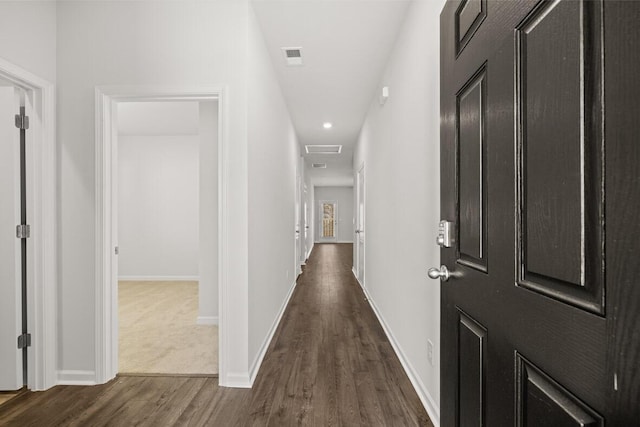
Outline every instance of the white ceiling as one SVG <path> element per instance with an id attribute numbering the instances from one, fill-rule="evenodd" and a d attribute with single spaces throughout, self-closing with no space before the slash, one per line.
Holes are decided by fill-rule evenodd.
<path id="1" fill-rule="evenodd" d="M 312 173 L 316 185 L 332 185 L 353 183 L 352 161 L 354 148 L 368 108 L 373 98 L 378 96 L 380 78 L 410 0 L 253 0 L 253 5 L 299 138 L 302 153 L 306 144 L 340 144 L 344 146 L 341 155 L 304 155 L 309 161 L 327 163 L 328 169 L 315 169 Z M 304 65 L 296 67 L 287 67 L 281 47 L 301 47 Z M 331 122 L 334 126 L 330 130 L 323 129 L 323 122 Z"/>

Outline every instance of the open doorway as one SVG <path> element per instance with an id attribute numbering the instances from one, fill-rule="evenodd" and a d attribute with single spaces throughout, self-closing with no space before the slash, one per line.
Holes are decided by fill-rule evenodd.
<path id="1" fill-rule="evenodd" d="M 317 207 L 315 243 L 354 243 L 354 208 L 353 199 L 354 195 L 353 186 L 315 186 L 314 191 L 315 203 Z"/>
<path id="2" fill-rule="evenodd" d="M 199 159 L 199 213 L 198 234 L 199 238 L 198 269 L 198 313 L 192 324 L 214 324 L 218 321 L 219 337 L 214 353 L 218 356 L 218 376 L 225 376 L 225 327 L 224 316 L 227 262 L 225 254 L 225 232 L 229 220 L 225 202 L 227 193 L 225 185 L 228 180 L 228 169 L 223 161 L 227 146 L 224 119 L 225 115 L 224 89 L 217 87 L 166 87 L 106 86 L 96 88 L 96 225 L 98 236 L 96 247 L 97 272 L 96 295 L 96 382 L 103 383 L 113 379 L 119 371 L 118 278 L 119 259 L 118 159 L 118 110 L 120 105 L 139 102 L 150 103 L 198 102 L 198 121 L 206 116 L 212 119 L 210 128 L 204 133 L 200 132 Z M 208 280 L 216 284 L 203 289 L 202 285 Z M 155 121 L 156 127 L 161 128 L 163 124 Z M 180 229 L 180 224 L 175 224 L 174 228 Z M 207 307 L 214 311 L 203 311 Z M 183 340 L 182 346 L 189 347 Z"/>
<path id="3" fill-rule="evenodd" d="M 319 242 L 337 242 L 338 234 L 338 205 L 337 201 L 331 201 L 323 200 L 319 202 L 319 227 L 320 233 L 319 238 Z"/>
<path id="4" fill-rule="evenodd" d="M 118 274 L 118 373 L 183 375 L 218 375 L 217 280 L 216 260 L 217 190 L 217 100 L 120 102 L 117 106 L 117 184 L 113 187 L 117 195 L 117 218 L 116 223 L 118 244 L 117 270 Z"/>

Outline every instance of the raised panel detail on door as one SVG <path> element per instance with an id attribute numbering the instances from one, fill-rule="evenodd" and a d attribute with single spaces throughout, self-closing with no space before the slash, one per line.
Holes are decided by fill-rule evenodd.
<path id="1" fill-rule="evenodd" d="M 458 368 L 459 372 L 458 397 L 458 426 L 484 426 L 485 382 L 486 346 L 487 333 L 486 329 L 473 319 L 463 312 L 459 310 L 458 339 Z"/>
<path id="2" fill-rule="evenodd" d="M 456 53 L 459 54 L 470 40 L 485 18 L 487 9 L 486 0 L 463 0 L 455 14 L 456 42 Z"/>
<path id="3" fill-rule="evenodd" d="M 601 314 L 604 310 L 604 219 L 603 142 L 602 45 L 601 24 L 602 4 L 597 1 L 552 1 L 540 3 L 519 26 L 516 33 L 517 81 L 519 114 L 517 122 L 518 150 L 518 227 L 519 285 L 567 303 Z"/>
<path id="4" fill-rule="evenodd" d="M 516 352 L 516 360 L 518 384 L 516 400 L 517 404 L 517 427 L 531 426 L 550 427 L 596 427 L 604 425 L 602 417 L 555 381 Z"/>
<path id="5" fill-rule="evenodd" d="M 485 143 L 485 68 L 484 66 L 471 77 L 457 95 L 457 109 L 456 113 L 457 133 L 457 155 L 458 181 L 457 185 L 458 199 L 458 262 L 482 271 L 487 272 L 486 241 L 486 196 Z"/>

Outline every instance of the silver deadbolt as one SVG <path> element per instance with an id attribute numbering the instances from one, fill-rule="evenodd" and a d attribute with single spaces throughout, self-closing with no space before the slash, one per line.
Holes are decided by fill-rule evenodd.
<path id="1" fill-rule="evenodd" d="M 430 268 L 428 271 L 428 276 L 432 279 L 437 280 L 435 279 L 440 279 L 444 282 L 448 281 L 451 275 L 451 274 L 448 269 L 445 265 L 442 265 L 439 269 L 434 267 L 435 268 Z"/>
<path id="2" fill-rule="evenodd" d="M 438 231 L 436 242 L 439 246 L 447 248 L 452 247 L 454 243 L 454 223 L 450 221 L 443 220 L 439 222 Z"/>

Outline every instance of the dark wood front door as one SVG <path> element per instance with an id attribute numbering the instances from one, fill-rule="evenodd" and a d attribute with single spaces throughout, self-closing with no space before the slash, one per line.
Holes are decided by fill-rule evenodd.
<path id="1" fill-rule="evenodd" d="M 451 279 L 442 282 L 442 353 L 441 426 L 640 426 L 640 106 L 640 2 L 588 0 L 537 1 L 452 0 L 447 3 L 441 15 L 441 217 L 455 223 L 455 244 L 441 251 L 442 262 L 452 273 Z"/>

